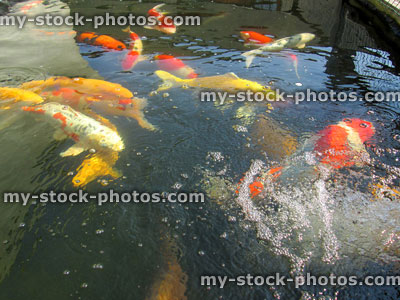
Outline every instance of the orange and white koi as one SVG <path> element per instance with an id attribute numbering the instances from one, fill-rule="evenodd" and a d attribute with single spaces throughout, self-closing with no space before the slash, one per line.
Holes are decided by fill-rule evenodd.
<path id="1" fill-rule="evenodd" d="M 182 62 L 181 60 L 170 55 L 157 55 L 154 57 L 157 62 L 158 68 L 164 71 L 170 72 L 172 74 L 183 79 L 194 78 L 198 76 L 193 69 Z"/>
<path id="2" fill-rule="evenodd" d="M 140 38 L 136 33 L 131 31 L 129 26 L 127 28 L 122 31 L 130 33 L 129 34 L 130 40 L 129 51 L 125 56 L 121 64 L 124 71 L 129 70 L 133 68 L 137 63 L 143 59 L 143 57 L 141 57 L 142 49 L 143 51 L 143 46 L 142 42 Z"/>
<path id="3" fill-rule="evenodd" d="M 107 49 L 119 51 L 126 49 L 126 45 L 110 36 L 106 35 L 99 35 L 93 32 L 84 32 L 77 35 L 76 39 L 78 42 L 96 46 L 100 46 Z"/>
<path id="4" fill-rule="evenodd" d="M 84 151 L 91 149 L 95 149 L 97 151 L 114 151 L 119 152 L 124 149 L 124 142 L 117 132 L 103 125 L 99 122 L 81 113 L 74 110 L 69 106 L 54 102 L 50 102 L 45 104 L 29 107 L 26 106 L 22 108 L 25 111 L 32 112 L 44 115 L 47 121 L 61 127 L 54 133 L 54 138 L 58 140 L 64 139 L 68 137 L 74 140 L 76 143 L 68 149 L 60 154 L 62 156 L 74 156 L 78 155 Z"/>
<path id="5" fill-rule="evenodd" d="M 71 106 L 75 109 L 89 115 L 103 124 L 111 128 L 112 128 L 107 120 L 96 114 L 91 110 L 100 111 L 105 114 L 117 116 L 122 116 L 135 119 L 141 127 L 150 130 L 156 130 L 156 127 L 147 121 L 143 113 L 143 110 L 147 104 L 147 100 L 142 98 L 132 97 L 134 98 L 122 98 L 115 95 L 100 96 L 83 93 L 75 89 L 63 87 L 58 89 L 50 90 L 46 90 L 40 94 L 46 100 L 60 103 Z"/>
<path id="6" fill-rule="evenodd" d="M 254 45 L 261 45 L 269 43 L 274 41 L 274 39 L 256 32 L 252 31 L 241 31 L 240 34 L 243 39 L 244 39 L 245 43 L 245 44 Z"/>
<path id="7" fill-rule="evenodd" d="M 156 21 L 156 25 L 143 26 L 147 29 L 152 29 L 168 34 L 174 34 L 176 31 L 176 27 L 174 23 L 173 24 L 173 20 L 170 16 L 166 16 L 166 12 L 161 12 L 159 9 L 165 4 L 159 4 L 154 7 L 148 11 L 148 16 L 154 17 Z"/>

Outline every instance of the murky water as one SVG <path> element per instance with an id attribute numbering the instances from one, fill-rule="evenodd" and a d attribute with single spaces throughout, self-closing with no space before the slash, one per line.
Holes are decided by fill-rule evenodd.
<path id="1" fill-rule="evenodd" d="M 399 199 L 388 192 L 374 194 L 370 184 L 391 182 L 392 189 L 398 186 L 400 137 L 398 121 L 399 103 L 335 102 L 319 102 L 275 105 L 272 111 L 264 105 L 251 105 L 252 116 L 240 117 L 241 102 L 222 106 L 200 102 L 198 90 L 176 88 L 168 90 L 168 94 L 151 94 L 162 82 L 153 72 L 158 69 L 152 58 L 158 54 L 169 54 L 182 59 L 202 77 L 233 72 L 241 77 L 290 92 L 308 89 L 316 90 L 355 91 L 359 96 L 369 91 L 397 91 L 400 83 L 398 53 L 371 27 L 366 25 L 355 10 L 339 1 L 315 1 L 244 1 L 245 5 L 191 1 L 181 1 L 167 5 L 165 10 L 175 15 L 200 15 L 204 24 L 199 27 L 179 27 L 177 33 L 169 36 L 139 27 L 132 28 L 143 40 L 143 54 L 150 59 L 139 63 L 130 71 L 121 71 L 122 53 L 76 43 L 73 36 L 62 34 L 45 34 L 28 25 L 22 30 L 4 26 L 0 30 L 0 86 L 11 86 L 56 75 L 99 78 L 120 84 L 148 100 L 145 117 L 160 130 L 153 133 L 138 126 L 136 121 L 121 117 L 111 118 L 126 143 L 116 166 L 124 176 L 103 186 L 95 180 L 84 188 L 91 193 L 105 190 L 154 192 L 179 190 L 207 192 L 207 201 L 202 204 L 109 204 L 99 207 L 96 203 L 76 205 L 58 204 L 24 206 L 0 203 L 0 299 L 151 299 L 170 265 L 179 266 L 171 273 L 185 278 L 174 278 L 171 284 L 184 291 L 189 299 L 398 299 L 399 287 L 382 286 L 368 287 L 309 286 L 239 287 L 229 283 L 224 289 L 200 287 L 200 276 L 210 274 L 234 276 L 243 274 L 268 275 L 278 272 L 289 276 L 309 272 L 315 275 L 398 275 L 399 261 L 400 208 Z M 291 181 L 272 185 L 267 195 L 255 201 L 234 193 L 237 184 L 250 167 L 255 160 L 268 167 L 281 163 L 294 164 L 308 155 L 303 146 L 307 140 L 329 124 L 334 124 L 345 118 L 358 118 L 373 122 L 376 131 L 372 146 L 368 148 L 369 159 L 363 168 L 346 168 L 327 178 L 310 179 L 309 173 L 300 173 Z M 21 113 L 0 134 L 0 191 L 38 192 L 51 190 L 73 191 L 71 174 L 80 164 L 83 156 L 62 158 L 58 154 L 72 145 L 71 141 L 53 141 L 53 128 L 35 118 Z M 239 34 L 240 30 L 253 30 L 280 38 L 302 32 L 315 33 L 316 37 L 305 49 L 278 52 L 256 58 L 247 70 L 242 55 L 245 48 Z M 157 3 L 124 1 L 48 1 L 32 9 L 31 14 L 44 12 L 94 14 L 133 12 L 142 16 Z M 127 42 L 126 34 L 118 27 L 103 27 L 97 31 Z M 286 157 L 279 139 L 285 135 L 298 151 Z M 60 27 L 57 31 L 95 31 L 88 25 L 83 28 Z M 0 124 L 8 123 L 9 111 L 1 111 Z M 289 54 L 296 54 L 298 61 L 298 77 Z M 11 12 L 21 4 L 0 5 Z M 51 27 L 40 30 L 56 31 Z"/>

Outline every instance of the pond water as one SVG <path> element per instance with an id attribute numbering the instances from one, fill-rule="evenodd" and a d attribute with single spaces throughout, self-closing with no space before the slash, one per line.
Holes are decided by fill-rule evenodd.
<path id="1" fill-rule="evenodd" d="M 341 1 L 297 0 L 278 1 L 169 1 L 163 9 L 173 15 L 200 15 L 202 26 L 180 26 L 175 34 L 170 35 L 136 26 L 131 28 L 142 38 L 144 60 L 129 71 L 122 71 L 121 64 L 125 52 L 107 51 L 100 47 L 77 43 L 73 35 L 57 33 L 71 31 L 96 31 L 128 43 L 127 35 L 117 26 L 94 28 L 89 23 L 83 27 L 36 28 L 28 23 L 23 29 L 1 26 L 0 31 L 0 86 L 15 87 L 24 82 L 58 76 L 97 78 L 120 84 L 148 101 L 144 112 L 148 121 L 158 127 L 158 131 L 143 130 L 134 120 L 123 117 L 110 118 L 126 144 L 115 166 L 124 175 L 115 180 L 93 181 L 84 188 L 89 193 L 112 190 L 122 192 L 135 190 L 145 192 L 179 191 L 207 193 L 203 204 L 98 204 L 35 204 L 27 206 L 0 202 L 0 299 L 334 299 L 399 299 L 400 289 L 396 286 L 302 286 L 296 289 L 293 283 L 283 286 L 240 286 L 230 283 L 223 288 L 200 286 L 200 275 L 269 275 L 277 273 L 288 276 L 310 273 L 314 275 L 354 275 L 360 278 L 370 275 L 399 275 L 400 257 L 400 205 L 397 191 L 399 171 L 400 127 L 398 122 L 399 102 L 312 102 L 273 104 L 271 110 L 264 104 L 245 105 L 237 102 L 220 105 L 200 101 L 198 89 L 173 88 L 161 93 L 153 93 L 163 81 L 153 73 L 158 69 L 153 56 L 160 54 L 172 55 L 181 59 L 202 77 L 234 72 L 238 76 L 290 93 L 307 90 L 356 92 L 360 97 L 368 92 L 398 91 L 400 83 L 398 51 L 372 26 L 367 24 L 361 13 Z M 303 145 L 325 127 L 345 118 L 357 118 L 371 122 L 376 130 L 368 148 L 369 159 L 362 167 L 354 166 L 338 170 L 327 179 L 308 180 L 309 173 L 298 173 L 294 180 L 273 188 L 264 198 L 252 202 L 255 210 L 262 212 L 262 219 L 252 218 L 235 192 L 236 185 L 256 159 L 268 166 L 283 162 L 295 165 L 297 158 L 304 157 Z M 38 119 L 21 112 L 0 134 L 0 190 L 36 193 L 53 190 L 67 193 L 75 190 L 70 172 L 74 173 L 86 154 L 64 158 L 59 155 L 74 143 L 70 140 L 56 141 L 52 138 L 54 129 Z M 101 15 L 107 13 L 144 15 L 157 3 L 145 1 L 57 1 L 49 0 L 34 6 L 27 14 L 43 13 Z M 250 30 L 281 39 L 305 31 L 317 36 L 302 49 L 283 50 L 256 57 L 248 69 L 242 53 L 249 50 L 238 33 L 244 30 Z M 0 2 L 1 12 L 11 14 L 24 4 Z M 296 153 L 285 158 L 283 144 L 288 140 L 298 145 Z M 162 284 L 174 286 L 175 297 L 162 292 Z M 9 110 L 0 111 L 0 124 L 8 123 Z"/>

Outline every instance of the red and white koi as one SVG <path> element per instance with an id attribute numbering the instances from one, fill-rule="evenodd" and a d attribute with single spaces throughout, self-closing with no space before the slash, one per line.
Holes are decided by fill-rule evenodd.
<path id="1" fill-rule="evenodd" d="M 348 166 L 351 166 L 355 164 L 354 157 L 357 156 L 366 151 L 365 148 L 364 143 L 372 138 L 375 132 L 374 126 L 370 122 L 356 118 L 350 119 L 347 118 L 334 125 L 329 125 L 317 134 L 319 138 L 316 143 L 314 149 L 318 159 L 321 163 L 326 164 L 333 168 L 338 169 Z"/>
<path id="2" fill-rule="evenodd" d="M 143 49 L 143 45 L 141 40 L 139 36 L 134 32 L 130 31 L 130 27 L 128 27 L 122 31 L 127 32 L 128 32 L 130 38 L 129 51 L 125 56 L 121 64 L 124 71 L 125 70 L 129 70 L 133 68 L 139 61 L 143 60 L 143 57 L 141 55 Z"/>
<path id="3" fill-rule="evenodd" d="M 148 11 L 148 16 L 153 17 L 154 17 L 156 21 L 156 25 L 144 26 L 144 28 L 157 30 L 164 33 L 169 34 L 174 34 L 176 31 L 176 27 L 171 16 L 166 16 L 167 12 L 161 12 L 159 9 L 165 4 L 159 4 L 154 7 Z"/>

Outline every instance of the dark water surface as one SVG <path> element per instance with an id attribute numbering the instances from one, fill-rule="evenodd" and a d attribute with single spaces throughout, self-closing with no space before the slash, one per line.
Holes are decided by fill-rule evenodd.
<path id="1" fill-rule="evenodd" d="M 139 127 L 135 121 L 120 117 L 112 120 L 125 142 L 126 149 L 121 154 L 116 166 L 124 176 L 103 186 L 95 180 L 84 188 L 92 193 L 104 190 L 156 192 L 165 191 L 206 191 L 208 196 L 204 204 L 108 204 L 100 207 L 95 203 L 76 205 L 63 204 L 33 205 L 28 206 L 0 203 L 0 299 L 18 300 L 27 299 L 149 299 L 166 268 L 167 240 L 174 245 L 173 254 L 186 276 L 186 299 L 399 299 L 399 288 L 389 286 L 323 287 L 266 286 L 238 287 L 228 283 L 224 289 L 200 287 L 200 275 L 210 274 L 234 276 L 243 274 L 268 275 L 278 272 L 287 275 L 311 273 L 315 275 L 398 275 L 400 256 L 400 205 L 398 198 L 380 197 L 373 199 L 368 183 L 378 178 L 394 178 L 393 184 L 398 186 L 397 175 L 400 128 L 398 103 L 324 102 L 278 105 L 269 113 L 264 105 L 253 106 L 253 116 L 237 118 L 242 103 L 234 103 L 222 107 L 199 101 L 198 91 L 178 88 L 150 96 L 162 81 L 153 73 L 157 68 L 152 56 L 164 53 L 183 59 L 202 77 L 233 72 L 240 77 L 266 84 L 287 92 L 309 89 L 315 90 L 356 91 L 360 96 L 369 91 L 397 91 L 400 83 L 398 52 L 362 19 L 362 15 L 341 1 L 244 1 L 238 4 L 191 1 L 171 1 L 164 9 L 174 15 L 201 15 L 203 26 L 182 26 L 171 36 L 139 27 L 131 28 L 143 39 L 144 53 L 149 59 L 136 65 L 131 71 L 123 72 L 120 65 L 123 54 L 76 43 L 72 36 L 40 36 L 30 25 L 21 30 L 9 27 L 0 27 L 0 86 L 15 86 L 22 82 L 57 75 L 99 78 L 120 84 L 148 100 L 145 117 L 161 130 L 153 133 Z M 266 160 L 266 152 L 275 146 L 268 143 L 269 132 L 251 123 L 271 118 L 301 143 L 328 125 L 336 123 L 344 118 L 359 118 L 372 122 L 375 127 L 374 146 L 368 150 L 373 162 L 362 169 L 343 170 L 337 182 L 316 187 L 308 191 L 299 186 L 276 194 L 275 202 L 281 207 L 262 221 L 274 234 L 264 239 L 255 223 L 247 221 L 228 186 L 236 184 L 254 159 Z M 0 191 L 38 192 L 51 190 L 74 191 L 69 173 L 78 167 L 83 156 L 62 158 L 58 154 L 72 145 L 71 141 L 57 142 L 52 139 L 54 130 L 32 118 L 20 116 L 17 122 L 0 133 Z M 246 50 L 238 32 L 242 30 L 252 30 L 281 38 L 302 32 L 314 33 L 316 37 L 305 49 L 279 52 L 257 58 L 247 70 L 241 53 Z M 73 1 L 59 2 L 50 0 L 31 13 L 55 12 L 67 15 L 76 12 L 89 15 L 132 12 L 141 16 L 158 3 L 125 1 Z M 127 41 L 126 34 L 118 27 L 102 27 L 96 31 Z M 290 56 L 292 52 L 298 57 L 298 79 Z M 58 30 L 94 31 L 87 24 L 84 28 L 62 28 Z M 8 118 L 6 112 L 0 112 L 0 121 Z M 235 126 L 245 126 L 248 131 L 234 130 Z M 259 142 L 260 134 L 265 135 L 266 143 Z"/>

